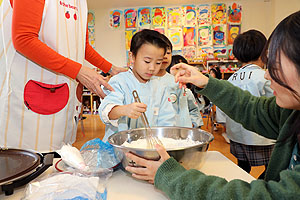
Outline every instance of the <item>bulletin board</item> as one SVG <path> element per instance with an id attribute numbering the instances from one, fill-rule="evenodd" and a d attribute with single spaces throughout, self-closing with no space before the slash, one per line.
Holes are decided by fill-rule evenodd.
<path id="1" fill-rule="evenodd" d="M 131 37 L 137 32 L 146 28 L 156 30 L 165 35 L 169 38 L 173 45 L 173 54 L 178 54 L 182 55 L 190 61 L 216 59 L 222 58 L 227 59 L 233 59 L 232 52 L 232 47 L 234 39 L 241 32 L 242 16 L 242 4 L 234 2 L 232 3 L 217 3 L 194 5 L 187 5 L 167 7 L 150 7 L 128 8 L 124 10 L 124 22 L 126 43 L 126 56 L 130 48 Z M 118 10 L 111 11 L 121 13 L 122 13 L 119 8 Z M 118 18 L 119 22 L 122 23 L 122 19 Z"/>

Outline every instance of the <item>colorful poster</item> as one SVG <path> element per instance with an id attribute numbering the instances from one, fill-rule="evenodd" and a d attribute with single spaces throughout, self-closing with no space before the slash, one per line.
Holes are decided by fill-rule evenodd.
<path id="1" fill-rule="evenodd" d="M 126 9 L 124 12 L 125 23 L 125 27 L 126 29 L 131 28 L 136 28 L 137 13 L 136 9 Z"/>
<path id="2" fill-rule="evenodd" d="M 201 46 L 211 46 L 212 44 L 212 27 L 208 25 L 209 26 L 200 26 L 198 30 L 198 45 Z"/>
<path id="3" fill-rule="evenodd" d="M 181 50 L 183 46 L 183 44 L 182 29 L 180 28 L 171 28 L 173 29 L 168 29 L 168 37 L 171 42 L 173 46 L 173 50 Z"/>
<path id="4" fill-rule="evenodd" d="M 155 31 L 157 31 L 162 34 L 165 34 L 165 29 L 163 28 L 154 28 Z"/>
<path id="5" fill-rule="evenodd" d="M 213 27 L 213 45 L 226 45 L 226 25 L 216 25 L 214 26 Z"/>
<path id="6" fill-rule="evenodd" d="M 184 5 L 185 21 L 185 26 L 190 27 L 194 27 L 196 24 L 196 19 L 197 21 L 196 15 L 197 17 L 196 12 L 196 10 L 194 5 L 186 5 L 185 7 Z"/>
<path id="7" fill-rule="evenodd" d="M 204 25 L 211 24 L 211 10 L 210 5 L 206 4 L 202 4 L 204 5 L 199 5 L 197 8 L 197 14 L 198 18 L 197 16 L 198 25 L 201 26 L 199 25 Z"/>
<path id="8" fill-rule="evenodd" d="M 228 45 L 232 45 L 234 41 L 234 40 L 241 31 L 241 25 L 239 24 L 228 24 L 228 39 L 227 41 Z"/>
<path id="9" fill-rule="evenodd" d="M 233 3 L 228 6 L 228 23 L 236 23 L 240 24 L 242 19 L 241 20 L 242 16 L 242 7 L 241 5 L 236 3 Z"/>
<path id="10" fill-rule="evenodd" d="M 227 19 L 226 10 L 226 5 L 223 3 L 215 3 L 217 4 L 212 4 L 211 7 L 212 23 L 215 24 L 226 24 L 226 17 Z"/>
<path id="11" fill-rule="evenodd" d="M 165 8 L 163 7 L 155 7 L 153 8 L 152 9 L 152 14 L 151 12 L 152 20 L 152 26 L 155 27 L 165 27 L 166 17 Z"/>
<path id="12" fill-rule="evenodd" d="M 214 56 L 216 59 L 221 58 L 227 58 L 227 47 L 225 46 L 221 47 L 214 47 Z"/>
<path id="13" fill-rule="evenodd" d="M 148 28 L 148 30 L 151 26 L 151 8 L 149 7 L 143 7 L 138 9 L 138 27 L 143 28 Z"/>
<path id="14" fill-rule="evenodd" d="M 168 23 L 168 27 L 170 28 L 177 27 L 181 27 L 183 25 L 182 21 L 183 11 L 181 7 L 169 7 L 171 8 L 167 8 Z"/>
<path id="15" fill-rule="evenodd" d="M 188 60 L 190 60 L 196 57 L 196 48 L 192 46 L 187 46 L 189 47 L 184 47 L 183 50 L 183 56 Z"/>
<path id="16" fill-rule="evenodd" d="M 198 57 L 201 57 L 203 60 L 214 59 L 213 50 L 213 48 L 211 47 L 199 47 L 198 52 Z"/>
<path id="17" fill-rule="evenodd" d="M 130 50 L 130 48 L 131 40 L 133 36 L 137 31 L 136 29 L 127 29 L 129 30 L 125 30 L 125 40 L 126 50 Z"/>
<path id="18" fill-rule="evenodd" d="M 114 29 L 116 29 L 120 27 L 121 17 L 123 15 L 123 11 L 119 10 L 114 10 L 110 12 L 110 27 Z"/>
<path id="19" fill-rule="evenodd" d="M 88 37 L 90 45 L 94 48 L 95 48 L 95 15 L 93 11 L 89 11 L 88 14 L 87 23 L 88 21 Z"/>
<path id="20" fill-rule="evenodd" d="M 233 60 L 235 58 L 233 54 L 233 47 L 234 46 L 230 45 L 228 46 L 227 47 L 227 55 L 228 59 Z"/>
<path id="21" fill-rule="evenodd" d="M 184 45 L 185 47 L 188 46 L 195 46 L 196 44 L 196 32 L 194 27 L 184 27 L 183 32 Z"/>

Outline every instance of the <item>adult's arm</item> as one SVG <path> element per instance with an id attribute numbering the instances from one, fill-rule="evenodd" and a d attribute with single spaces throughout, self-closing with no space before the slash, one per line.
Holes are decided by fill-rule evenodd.
<path id="1" fill-rule="evenodd" d="M 82 66 L 81 64 L 76 62 L 61 55 L 39 40 L 39 36 L 40 26 L 41 26 L 45 0 L 11 0 L 13 7 L 12 30 L 12 41 L 16 50 L 23 55 L 34 62 L 44 67 L 54 71 L 68 76 L 74 79 L 76 78 Z M 86 37 L 86 46 L 85 57 L 87 61 L 106 72 L 108 72 L 112 65 L 97 53 L 90 45 L 88 39 L 88 31 Z"/>

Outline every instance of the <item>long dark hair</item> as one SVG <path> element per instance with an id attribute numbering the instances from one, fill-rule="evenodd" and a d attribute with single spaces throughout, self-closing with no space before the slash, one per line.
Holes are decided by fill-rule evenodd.
<path id="1" fill-rule="evenodd" d="M 300 10 L 290 15 L 283 20 L 277 26 L 271 35 L 268 41 L 263 54 L 262 57 L 263 60 L 267 65 L 268 70 L 271 77 L 277 83 L 291 91 L 295 98 L 300 101 L 300 94 L 292 88 L 286 84 L 286 81 L 284 77 L 282 79 L 280 76 L 283 72 L 281 64 L 281 54 L 284 54 L 295 66 L 299 75 L 300 75 Z M 300 144 L 300 111 L 297 114 L 292 126 L 291 133 L 288 137 L 281 141 L 280 142 L 284 141 L 291 137 L 295 137 L 298 138 L 298 143 Z"/>

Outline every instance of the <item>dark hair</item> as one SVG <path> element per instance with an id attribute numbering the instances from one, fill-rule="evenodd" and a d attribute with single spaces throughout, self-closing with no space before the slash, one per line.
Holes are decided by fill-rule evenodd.
<path id="1" fill-rule="evenodd" d="M 238 35 L 235 39 L 233 45 L 233 55 L 240 61 L 244 63 L 247 63 L 251 61 L 255 61 L 259 59 L 263 50 L 267 40 L 263 33 L 259 31 L 255 30 L 250 30 Z"/>
<path id="2" fill-rule="evenodd" d="M 162 38 L 160 33 L 154 30 L 146 29 L 144 29 L 139 32 L 135 34 L 132 38 L 131 43 L 130 50 L 134 56 L 136 56 L 138 51 L 144 43 L 145 44 L 151 44 L 159 48 L 163 48 L 164 49 L 164 53 L 166 53 L 166 52 L 168 45 Z"/>
<path id="3" fill-rule="evenodd" d="M 170 68 L 176 64 L 180 63 L 184 63 L 188 64 L 188 62 L 183 56 L 179 55 L 173 55 L 172 58 L 172 60 L 170 64 L 166 69 L 167 72 L 170 73 Z"/>
<path id="4" fill-rule="evenodd" d="M 294 96 L 300 100 L 300 94 L 296 91 L 286 84 L 286 80 L 283 78 L 281 78 L 279 74 L 283 72 L 281 64 L 281 54 L 283 53 L 295 66 L 299 75 L 300 75 L 300 21 L 300 10 L 290 15 L 280 22 L 272 33 L 268 41 L 263 53 L 262 58 L 267 65 L 268 70 L 270 75 L 273 80 L 282 86 L 286 88 L 292 92 Z M 300 110 L 297 114 L 293 123 L 291 133 L 288 137 L 277 142 L 284 142 L 289 138 L 298 136 L 298 141 L 300 145 L 299 129 L 300 131 Z"/>
<path id="5" fill-rule="evenodd" d="M 168 37 L 163 34 L 161 34 L 162 39 L 168 44 L 168 46 L 171 50 L 172 52 L 173 48 L 171 41 L 168 39 Z"/>
<path id="6" fill-rule="evenodd" d="M 212 70 L 216 76 L 217 79 L 222 79 L 222 75 L 219 67 L 214 67 L 210 69 L 209 72 L 209 74 Z"/>

